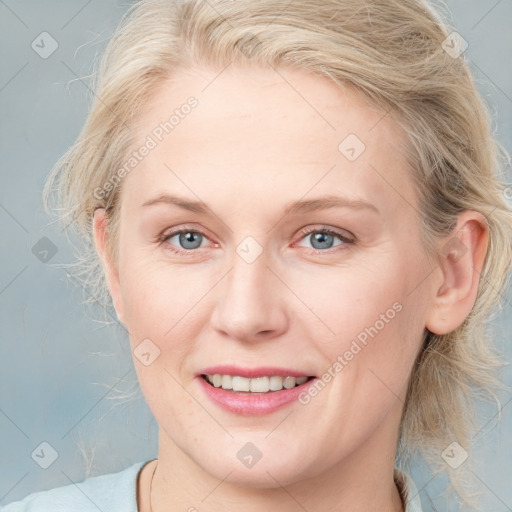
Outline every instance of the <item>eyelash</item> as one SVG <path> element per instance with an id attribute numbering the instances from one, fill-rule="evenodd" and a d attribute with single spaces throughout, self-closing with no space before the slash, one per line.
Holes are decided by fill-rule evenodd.
<path id="1" fill-rule="evenodd" d="M 337 246 L 323 250 L 311 248 L 308 252 L 315 254 L 322 254 L 335 252 L 338 250 L 347 250 L 349 245 L 354 245 L 356 242 L 355 238 L 351 239 L 342 235 L 341 233 L 326 227 L 320 228 L 305 228 L 300 231 L 300 241 L 309 234 L 314 233 L 325 233 L 339 238 L 344 243 Z M 158 241 L 162 243 L 168 242 L 168 240 L 178 234 L 191 233 L 202 235 L 203 237 L 208 238 L 205 234 L 194 229 L 185 228 L 164 233 L 159 237 Z M 168 246 L 169 250 L 180 255 L 191 256 L 199 249 L 179 249 L 169 243 Z"/>

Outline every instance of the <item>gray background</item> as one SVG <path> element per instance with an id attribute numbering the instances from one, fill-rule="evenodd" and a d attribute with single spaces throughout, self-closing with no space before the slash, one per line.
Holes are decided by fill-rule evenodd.
<path id="1" fill-rule="evenodd" d="M 101 312 L 99 308 L 84 308 L 82 290 L 66 277 L 66 270 L 59 265 L 73 260 L 60 226 L 50 223 L 42 209 L 41 191 L 47 173 L 78 135 L 85 118 L 91 93 L 88 87 L 92 60 L 102 47 L 130 2 L 90 0 L 0 1 L 0 180 L 0 320 L 2 340 L 0 371 L 0 505 L 23 498 L 28 493 L 78 482 L 89 476 L 119 471 L 138 461 L 148 460 L 157 456 L 157 426 L 139 391 L 124 330 L 95 320 Z M 466 54 L 481 90 L 492 111 L 498 139 L 512 152 L 512 31 L 512 0 L 455 0 L 444 4 L 453 25 L 469 44 Z M 480 407 L 483 430 L 477 437 L 474 456 L 477 476 L 482 482 L 485 511 L 512 511 L 512 404 L 512 393 L 503 393 L 502 425 L 493 428 L 493 410 L 485 406 Z M 459 511 L 453 496 L 441 497 L 445 478 L 434 478 L 419 460 L 412 470 L 425 511 Z M 503 309 L 494 321 L 497 343 L 504 352 L 509 365 L 511 358 L 512 297 L 510 293 L 503 299 Z M 49 443 L 59 456 L 47 470 L 40 467 L 30 455 L 44 442 Z M 30 46 L 45 30 L 58 42 L 57 50 L 44 59 Z M 512 386 L 512 372 L 507 365 L 503 374 L 505 383 Z M 41 248 L 49 250 L 45 264 Z M 51 41 L 46 38 L 45 51 L 49 50 Z"/>

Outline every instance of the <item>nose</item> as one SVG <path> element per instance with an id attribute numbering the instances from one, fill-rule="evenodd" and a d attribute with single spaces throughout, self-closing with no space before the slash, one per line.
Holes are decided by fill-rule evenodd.
<path id="1" fill-rule="evenodd" d="M 216 303 L 212 314 L 211 321 L 213 328 L 226 336 L 244 342 L 254 342 L 272 339 L 281 335 L 287 330 L 289 319 L 286 309 L 286 295 L 282 284 L 270 268 L 264 252 L 256 260 L 249 263 L 237 254 L 234 254 L 232 267 L 226 276 L 217 287 Z"/>

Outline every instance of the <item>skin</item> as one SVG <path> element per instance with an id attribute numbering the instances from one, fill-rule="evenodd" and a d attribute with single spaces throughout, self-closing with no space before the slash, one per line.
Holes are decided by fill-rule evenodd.
<path id="1" fill-rule="evenodd" d="M 108 253 L 105 230 L 107 219 L 103 210 L 95 211 L 94 234 L 116 310 L 130 335 L 132 349 L 148 337 L 161 352 L 149 367 L 133 359 L 143 393 L 159 425 L 158 461 L 146 465 L 139 479 L 139 510 L 149 511 L 149 493 L 152 474 L 152 510 L 248 511 L 403 511 L 393 475 L 397 436 L 408 380 L 426 328 L 441 335 L 461 325 L 473 306 L 488 239 L 484 220 L 477 212 L 463 211 L 454 232 L 466 251 L 462 256 L 444 255 L 434 267 L 421 247 L 416 194 L 402 150 L 403 135 L 395 121 L 370 108 L 360 95 L 303 70 L 243 69 L 231 67 L 223 72 L 205 67 L 181 73 L 178 81 L 161 83 L 136 125 L 140 142 L 190 96 L 196 96 L 199 104 L 122 182 L 117 262 Z M 397 301 L 403 307 L 308 404 L 293 403 L 268 415 L 247 417 L 222 410 L 204 395 L 194 372 L 216 363 L 253 367 L 265 365 L 290 367 L 321 377 L 365 327 L 370 327 Z M 285 205 L 294 200 L 315 198 L 329 194 L 365 200 L 380 210 L 333 208 L 283 217 Z M 166 203 L 141 205 L 164 194 L 175 194 L 208 203 L 208 214 L 194 213 Z M 177 235 L 160 242 L 159 235 L 184 226 L 202 233 L 189 255 L 174 254 L 170 248 L 186 250 Z M 352 163 L 338 149 L 339 143 L 352 132 L 365 142 L 366 150 Z M 336 236 L 321 249 L 311 234 L 301 234 L 304 227 L 333 229 L 356 243 L 351 244 Z M 249 235 L 264 249 L 252 264 L 239 257 L 235 248 Z M 237 452 L 251 441 L 264 456 L 249 469 L 237 459 Z"/>

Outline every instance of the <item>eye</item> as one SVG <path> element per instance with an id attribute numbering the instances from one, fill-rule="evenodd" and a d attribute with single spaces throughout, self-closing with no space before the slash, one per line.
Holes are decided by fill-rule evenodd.
<path id="1" fill-rule="evenodd" d="M 164 233 L 160 238 L 161 242 L 166 244 L 167 247 L 172 251 L 179 254 L 184 254 L 188 255 L 194 252 L 195 249 L 201 248 L 202 244 L 208 238 L 202 233 L 193 229 L 182 228 L 182 229 Z"/>
<path id="2" fill-rule="evenodd" d="M 342 246 L 339 250 L 345 250 L 347 245 L 352 245 L 355 243 L 355 239 L 349 238 L 338 232 L 329 228 L 307 228 L 301 231 L 302 239 L 307 239 L 311 244 L 314 253 L 322 253 L 331 248 Z M 341 242 L 333 246 L 334 239 L 337 237 Z"/>

